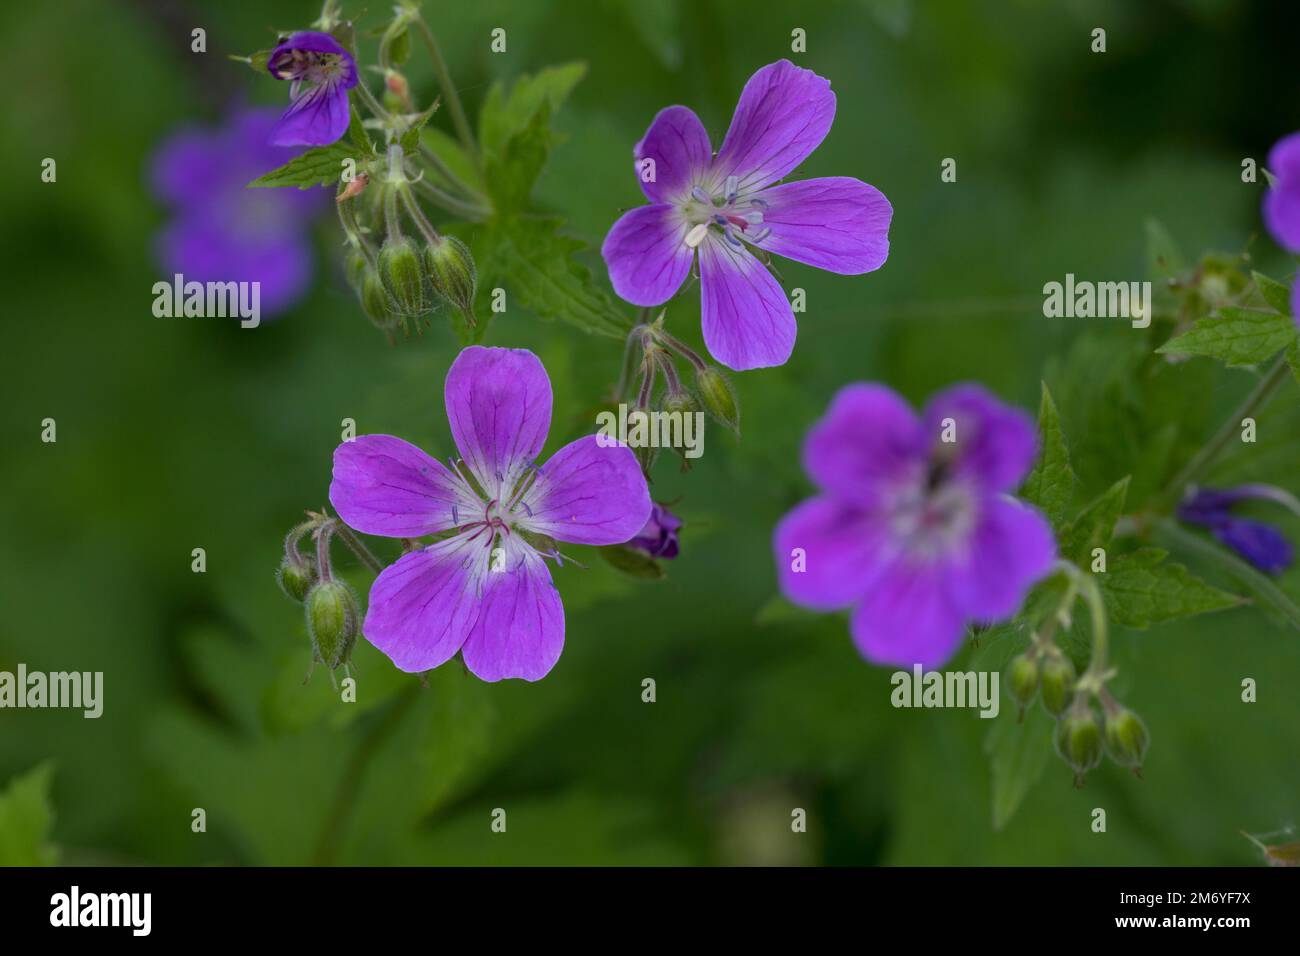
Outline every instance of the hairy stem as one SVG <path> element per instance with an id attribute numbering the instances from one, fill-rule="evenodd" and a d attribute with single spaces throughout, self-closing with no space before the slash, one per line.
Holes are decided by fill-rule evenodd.
<path id="1" fill-rule="evenodd" d="M 355 534 L 352 530 L 340 520 L 334 518 L 334 531 L 345 544 L 369 570 L 377 575 L 383 571 L 383 565 L 378 559 Z"/>
<path id="2" fill-rule="evenodd" d="M 456 89 L 432 31 L 422 17 L 417 16 L 414 22 L 429 52 L 438 82 L 447 101 L 453 123 L 464 146 L 477 165 L 481 162 L 478 148 Z"/>

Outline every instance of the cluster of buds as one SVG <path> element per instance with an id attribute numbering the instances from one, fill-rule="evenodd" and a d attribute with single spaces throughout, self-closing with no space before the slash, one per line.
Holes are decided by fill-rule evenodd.
<path id="1" fill-rule="evenodd" d="M 649 412 L 653 409 L 666 413 L 679 413 L 684 416 L 702 412 L 739 436 L 740 413 L 738 400 L 732 384 L 721 369 L 707 362 L 697 352 L 664 330 L 664 312 L 653 321 L 639 323 L 629 334 L 620 380 L 614 391 L 613 400 L 619 402 L 626 398 L 635 380 L 635 411 Z M 648 480 L 660 448 L 651 445 L 633 448 Z M 685 362 L 692 371 L 693 381 L 687 385 L 678 369 L 677 361 Z M 675 448 L 681 459 L 681 470 L 689 471 L 690 461 L 683 449 Z M 663 383 L 656 400 L 657 381 L 662 375 Z"/>
<path id="2" fill-rule="evenodd" d="M 361 617 L 359 603 L 351 587 L 334 576 L 330 556 L 330 541 L 340 526 L 336 518 L 309 512 L 309 520 L 295 527 L 286 537 L 284 557 L 277 572 L 277 581 L 286 595 L 304 606 L 306 623 L 312 649 L 312 671 L 317 663 L 327 666 L 334 682 L 334 671 L 341 667 L 350 674 L 350 659 L 360 627 Z M 314 555 L 303 555 L 301 543 L 309 537 L 314 546 Z"/>
<path id="3" fill-rule="evenodd" d="M 1086 774 L 1100 763 L 1103 753 L 1118 765 L 1131 768 L 1138 776 L 1150 740 L 1146 726 L 1139 716 L 1116 700 L 1106 684 L 1114 674 L 1105 667 L 1108 639 L 1106 621 L 1094 581 L 1071 565 L 1066 569 L 1071 579 L 1060 607 L 1033 636 L 1031 646 L 1009 663 L 1006 675 L 1007 686 L 1021 713 L 1041 695 L 1043 707 L 1056 721 L 1054 740 L 1056 752 L 1074 771 L 1076 786 L 1082 786 Z M 1069 610 L 1082 587 L 1091 607 L 1094 640 L 1091 659 L 1085 672 L 1079 676 L 1072 660 L 1053 640 L 1057 624 L 1069 625 Z"/>
<path id="4" fill-rule="evenodd" d="M 393 142 L 388 149 L 386 174 L 376 185 L 378 198 L 367 202 L 365 198 L 371 177 L 358 176 L 337 195 L 340 217 L 350 249 L 347 264 L 348 277 L 368 318 L 390 336 L 399 327 L 406 333 L 435 310 L 440 301 L 458 308 L 469 327 L 475 325 L 474 302 L 477 289 L 477 271 L 469 248 L 455 236 L 440 234 L 428 219 L 414 195 L 402 146 Z M 371 238 L 374 230 L 362 225 L 358 211 L 382 218 L 384 238 L 377 250 Z M 416 238 L 406 234 L 403 223 L 415 225 Z"/>

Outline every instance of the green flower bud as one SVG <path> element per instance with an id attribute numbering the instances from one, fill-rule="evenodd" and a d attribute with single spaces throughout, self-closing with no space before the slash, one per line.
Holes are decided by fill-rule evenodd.
<path id="1" fill-rule="evenodd" d="M 737 398 L 729 381 L 721 371 L 711 365 L 696 371 L 696 387 L 701 400 L 706 410 L 721 423 L 739 434 L 740 415 Z"/>
<path id="2" fill-rule="evenodd" d="M 1037 692 L 1039 683 L 1039 668 L 1035 659 L 1027 654 L 1021 654 L 1012 660 L 1009 667 L 1007 677 L 1008 686 L 1013 699 L 1023 708 L 1031 702 Z"/>
<path id="3" fill-rule="evenodd" d="M 1054 649 L 1042 667 L 1041 675 L 1042 697 L 1045 708 L 1054 716 L 1059 716 L 1066 708 L 1074 688 L 1076 677 L 1076 671 L 1070 659 L 1058 650 Z"/>
<path id="4" fill-rule="evenodd" d="M 359 297 L 363 310 L 372 323 L 381 329 L 391 330 L 401 322 L 401 317 L 392 310 L 389 297 L 377 273 L 373 270 L 367 270 L 363 278 L 359 291 Z"/>
<path id="5" fill-rule="evenodd" d="M 402 316 L 418 316 L 429 312 L 432 307 L 427 278 L 417 246 L 410 238 L 402 237 L 385 239 L 378 258 L 378 270 L 383 286 L 389 297 L 392 310 Z"/>
<path id="6" fill-rule="evenodd" d="M 356 599 L 349 587 L 338 581 L 322 581 L 310 589 L 305 602 L 307 625 L 312 639 L 314 659 L 334 670 L 348 661 L 359 629 L 359 611 Z"/>
<path id="7" fill-rule="evenodd" d="M 476 293 L 477 276 L 475 263 L 468 247 L 460 240 L 453 236 L 442 236 L 439 243 L 427 245 L 425 252 L 425 260 L 430 281 L 435 292 L 460 310 L 471 326 L 475 324 L 473 305 Z"/>
<path id="8" fill-rule="evenodd" d="M 1134 712 L 1121 705 L 1116 705 L 1112 711 L 1109 707 L 1104 719 L 1104 733 L 1106 752 L 1119 765 L 1137 768 L 1141 766 L 1149 741 L 1149 735 L 1144 723 Z"/>
<path id="9" fill-rule="evenodd" d="M 688 391 L 684 390 L 674 395 L 666 392 L 662 397 L 660 403 L 661 410 L 665 412 L 679 412 L 684 415 L 701 411 L 700 402 Z"/>
<path id="10" fill-rule="evenodd" d="M 633 451 L 644 475 L 649 479 L 651 470 L 658 456 L 659 451 L 658 447 L 647 445 L 634 447 Z"/>
<path id="11" fill-rule="evenodd" d="M 1079 695 L 1066 713 L 1058 719 L 1055 734 L 1055 744 L 1057 752 L 1075 772 L 1077 785 L 1082 785 L 1083 775 L 1099 763 L 1102 751 L 1102 731 L 1096 715 L 1084 696 Z"/>
<path id="12" fill-rule="evenodd" d="M 286 595 L 295 601 L 302 602 L 315 582 L 317 577 L 315 567 L 307 562 L 294 562 L 285 557 L 276 573 L 277 582 Z"/>
<path id="13" fill-rule="evenodd" d="M 359 289 L 364 279 L 367 267 L 366 258 L 360 250 L 354 247 L 347 254 L 345 258 L 345 272 L 348 283 L 354 289 Z"/>

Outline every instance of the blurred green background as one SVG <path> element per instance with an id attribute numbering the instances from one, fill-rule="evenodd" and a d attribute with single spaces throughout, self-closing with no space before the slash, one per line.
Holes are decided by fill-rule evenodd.
<path id="1" fill-rule="evenodd" d="M 674 102 L 693 106 L 719 143 L 742 85 L 755 68 L 790 54 L 791 29 L 806 29 L 808 50 L 791 58 L 832 80 L 839 104 L 834 130 L 798 175 L 853 175 L 879 186 L 895 205 L 891 258 L 879 273 L 850 279 L 783 262 L 786 285 L 808 290 L 797 349 L 786 367 L 737 375 L 744 440 L 710 431 L 705 455 L 687 476 L 662 459 L 652 492 L 685 518 L 682 554 L 663 583 L 626 580 L 602 564 L 555 573 L 569 619 L 564 657 L 544 682 L 484 685 L 449 664 L 422 687 L 361 642 L 358 704 L 339 705 L 323 670 L 302 686 L 310 652 L 301 613 L 273 584 L 282 536 L 306 508 L 324 505 L 341 418 L 450 453 L 441 382 L 458 346 L 444 327 L 392 347 L 364 319 L 340 274 L 336 224 L 320 223 L 314 291 L 292 313 L 251 333 L 219 319 L 155 319 L 153 237 L 169 216 L 148 190 L 145 171 L 154 146 L 184 120 L 218 121 L 231 101 L 284 104 L 285 88 L 229 61 L 316 17 L 312 3 L 68 2 L 14 6 L 5 13 L 10 92 L 0 110 L 5 175 L 0 253 L 4 273 L 0 493 L 0 669 L 103 670 L 106 712 L 98 721 L 67 711 L 0 711 L 0 785 L 50 761 L 51 841 L 65 863 L 380 864 L 1257 864 L 1260 856 L 1237 831 L 1274 831 L 1300 813 L 1300 640 L 1251 607 L 1115 638 L 1122 697 L 1145 717 L 1154 739 L 1142 781 L 1108 763 L 1078 791 L 1055 755 L 1005 828 L 992 827 L 988 726 L 975 712 L 893 710 L 888 673 L 856 656 L 843 619 L 781 612 L 768 543 L 774 521 L 810 490 L 797 465 L 802 433 L 844 382 L 882 380 L 917 402 L 954 380 L 977 379 L 1028 410 L 1076 341 L 1125 349 L 1136 334 L 1121 324 L 1042 318 L 1041 285 L 1065 276 L 1135 280 L 1145 273 L 1145 220 L 1160 219 L 1187 252 L 1243 250 L 1259 230 L 1260 185 L 1242 184 L 1239 165 L 1300 125 L 1293 56 L 1300 12 L 1294 5 L 1236 2 L 844 2 L 800 5 L 732 0 L 425 3 L 471 113 L 494 80 L 580 59 L 590 71 L 555 122 L 568 136 L 543 175 L 538 197 L 594 248 L 621 209 L 641 202 L 628 159 L 655 110 Z M 550 450 L 594 425 L 584 410 L 617 377 L 618 345 L 512 311 L 494 322 L 487 343 L 534 348 L 548 367 L 556 392 Z M 1296 491 L 1292 387 L 1262 426 L 1257 468 Z M 1187 366 L 1212 425 L 1250 383 L 1199 358 Z M 1111 440 L 1058 395 L 1072 444 Z M 698 306 L 690 295 L 669 312 L 669 329 L 698 342 Z M 1257 267 L 1282 277 L 1290 266 L 1264 237 L 1250 246 Z M 433 82 L 418 49 L 409 76 L 422 100 Z M 508 53 L 490 54 L 488 32 L 507 28 Z M 1093 27 L 1108 29 L 1108 53 L 1088 52 Z M 1238 701 L 1245 676 L 1259 681 L 1259 703 Z M 189 52 L 193 27 L 207 28 L 208 53 Z M 1108 833 L 1090 831 L 1092 807 L 1108 809 Z M 39 182 L 45 156 L 58 159 L 57 184 Z M 958 182 L 940 183 L 942 158 L 957 158 Z M 39 441 L 43 418 L 57 419 L 57 444 Z M 794 807 L 808 810 L 808 833 L 790 832 Z M 193 547 L 207 549 L 207 573 L 190 572 Z M 488 828 L 496 807 L 508 811 L 507 834 Z M 193 807 L 207 810 L 207 833 L 191 832 Z M 657 681 L 657 703 L 640 701 L 644 677 Z M 369 578 L 339 558 L 363 593 Z M 1091 491 L 1123 474 L 1096 475 Z"/>

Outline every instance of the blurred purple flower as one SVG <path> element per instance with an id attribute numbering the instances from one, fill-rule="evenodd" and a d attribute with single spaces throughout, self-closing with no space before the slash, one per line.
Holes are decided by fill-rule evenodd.
<path id="1" fill-rule="evenodd" d="M 892 206 L 878 189 L 851 177 L 818 178 L 776 185 L 816 149 L 831 128 L 837 102 L 829 81 L 784 59 L 759 69 L 746 84 L 720 150 L 714 155 L 708 134 L 695 112 L 681 105 L 661 110 L 634 151 L 638 179 L 649 204 L 627 212 L 613 225 L 601 248 L 617 295 L 638 306 L 655 306 L 670 300 L 689 275 L 698 249 L 704 341 L 713 357 L 735 371 L 783 364 L 792 353 L 797 327 L 789 299 L 762 260 L 770 253 L 840 274 L 855 275 L 879 269 L 888 255 Z"/>
<path id="2" fill-rule="evenodd" d="M 678 532 L 682 525 L 681 520 L 665 507 L 653 502 L 649 519 L 637 535 L 627 542 L 627 546 L 644 552 L 653 558 L 674 559 L 679 553 Z"/>
<path id="3" fill-rule="evenodd" d="M 1056 554 L 1050 525 L 1039 512 L 1010 495 L 1030 469 L 1036 453 L 1036 430 L 1030 419 L 974 384 L 957 385 L 933 397 L 919 419 L 903 399 L 883 385 L 853 384 L 838 392 L 825 416 L 809 432 L 803 450 L 804 469 L 822 491 L 787 514 L 773 534 L 781 591 L 793 602 L 819 611 L 852 608 L 851 635 L 863 656 L 878 664 L 940 666 L 957 650 L 967 621 L 992 622 L 1015 614 L 1031 586 L 1049 572 Z M 954 429 L 953 442 L 943 442 L 947 425 Z"/>
<path id="4" fill-rule="evenodd" d="M 171 206 L 175 217 L 158 237 L 157 255 L 165 271 L 183 274 L 187 281 L 260 281 L 260 306 L 264 317 L 286 310 L 304 294 L 312 277 L 313 261 L 307 229 L 314 214 L 328 207 L 327 191 L 284 188 L 245 188 L 250 181 L 290 160 L 297 150 L 268 145 L 269 132 L 276 122 L 274 110 L 236 109 L 222 127 L 186 127 L 162 142 L 152 157 L 151 184 L 157 197 Z"/>
<path id="5" fill-rule="evenodd" d="M 1276 241 L 1291 254 L 1300 253 L 1300 131 L 1284 137 L 1270 151 L 1267 167 L 1276 180 L 1264 196 L 1262 210 L 1265 224 Z M 1292 284 L 1292 315 L 1300 325 L 1300 279 Z"/>
<path id="6" fill-rule="evenodd" d="M 1292 495 L 1282 489 L 1262 484 L 1251 484 L 1222 489 L 1194 489 L 1179 507 L 1178 516 L 1181 520 L 1209 528 L 1216 539 L 1237 552 L 1254 566 L 1269 574 L 1279 575 L 1291 565 L 1294 557 L 1291 544 L 1278 529 L 1268 524 L 1233 516 L 1231 509 L 1236 503 L 1247 500 L 1269 500 L 1283 504 L 1300 513 L 1300 505 Z"/>
<path id="7" fill-rule="evenodd" d="M 405 441 L 388 435 L 366 435 L 338 446 L 329 499 L 344 522 L 363 533 L 402 538 L 443 535 L 439 541 L 406 554 L 380 574 L 373 585 L 362 633 L 402 671 L 417 672 L 439 666 L 460 651 L 468 669 L 486 682 L 516 677 L 532 681 L 546 676 L 560 656 L 564 638 L 564 609 L 543 559 L 560 557 L 554 550 L 538 550 L 539 535 L 563 542 L 602 545 L 625 543 L 644 526 L 651 507 L 647 485 L 633 452 L 623 444 L 602 445 L 593 434 L 563 446 L 540 468 L 535 463 L 549 432 L 552 402 L 550 379 L 538 358 L 529 351 L 473 346 L 462 351 L 448 372 L 444 398 L 453 438 L 462 457 L 446 466 Z"/>
<path id="8" fill-rule="evenodd" d="M 271 144 L 285 146 L 320 146 L 335 143 L 349 127 L 350 113 L 348 91 L 358 83 L 356 64 L 351 54 L 330 35 L 322 32 L 302 31 L 291 35 L 273 50 L 267 61 L 267 69 L 275 78 L 290 81 L 291 104 L 271 131 Z"/>

